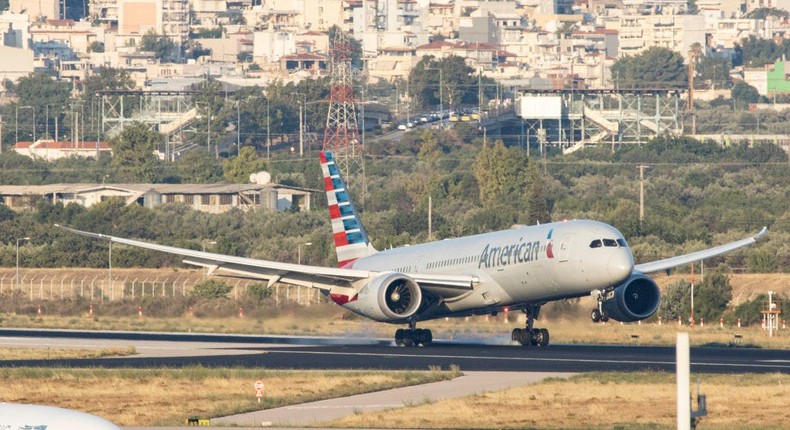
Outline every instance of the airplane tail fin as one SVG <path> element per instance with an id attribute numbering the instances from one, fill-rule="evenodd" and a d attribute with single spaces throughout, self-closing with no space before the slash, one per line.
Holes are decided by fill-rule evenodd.
<path id="1" fill-rule="evenodd" d="M 322 151 L 319 153 L 329 209 L 337 258 L 339 267 L 350 267 L 357 259 L 371 255 L 377 252 L 370 242 L 357 212 L 352 203 L 350 195 L 342 178 L 333 156 L 330 152 Z"/>

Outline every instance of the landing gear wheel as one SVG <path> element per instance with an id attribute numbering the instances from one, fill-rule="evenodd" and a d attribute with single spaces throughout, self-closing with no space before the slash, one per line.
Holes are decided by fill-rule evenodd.
<path id="1" fill-rule="evenodd" d="M 533 339 L 534 344 L 540 347 L 544 347 L 548 346 L 549 342 L 549 331 L 544 328 L 536 330 L 536 335 Z"/>
<path id="2" fill-rule="evenodd" d="M 403 345 L 407 347 L 411 347 L 415 345 L 415 341 L 414 332 L 409 330 L 404 330 Z"/>
<path id="3" fill-rule="evenodd" d="M 415 345 L 420 346 L 425 346 L 431 343 L 432 337 L 430 330 L 424 329 L 416 329 L 414 332 L 414 341 Z"/>
<path id="4" fill-rule="evenodd" d="M 395 344 L 398 346 L 403 346 L 405 345 L 404 340 L 404 334 L 405 330 L 401 329 L 397 329 L 395 335 Z"/>
<path id="5" fill-rule="evenodd" d="M 602 313 L 599 309 L 595 308 L 596 309 L 592 309 L 591 314 L 590 314 L 592 322 L 597 323 L 601 321 L 602 319 Z"/>
<path id="6" fill-rule="evenodd" d="M 415 346 L 426 346 L 431 344 L 433 339 L 431 330 L 427 329 L 397 329 L 395 335 L 395 345 L 400 346 L 408 347 Z"/>

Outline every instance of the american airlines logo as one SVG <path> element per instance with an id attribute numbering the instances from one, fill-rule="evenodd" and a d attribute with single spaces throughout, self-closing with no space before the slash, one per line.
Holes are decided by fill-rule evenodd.
<path id="1" fill-rule="evenodd" d="M 486 245 L 480 256 L 478 268 L 487 268 L 511 265 L 512 264 L 528 262 L 537 260 L 542 246 L 541 241 L 523 242 L 523 238 L 520 238 L 518 243 L 502 247 L 497 246 L 493 247 L 489 244 Z M 546 257 L 550 259 L 554 259 L 552 237 L 553 229 L 548 231 L 546 247 Z"/>
<path id="2" fill-rule="evenodd" d="M 487 244 L 481 254 L 479 261 L 478 268 L 487 268 L 511 265 L 512 264 L 534 261 L 539 258 L 539 252 L 541 248 L 541 241 L 525 242 L 521 242 L 521 238 L 518 243 L 501 247 Z"/>

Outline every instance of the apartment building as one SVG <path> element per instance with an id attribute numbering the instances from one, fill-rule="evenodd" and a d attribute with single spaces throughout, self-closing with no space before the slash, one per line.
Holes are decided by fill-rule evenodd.
<path id="1" fill-rule="evenodd" d="M 706 41 L 705 20 L 704 16 L 696 15 L 625 15 L 614 21 L 606 28 L 619 32 L 619 56 L 638 54 L 652 47 L 660 47 L 669 49 L 685 55 L 690 49 L 692 45 L 697 44 L 704 46 Z"/>

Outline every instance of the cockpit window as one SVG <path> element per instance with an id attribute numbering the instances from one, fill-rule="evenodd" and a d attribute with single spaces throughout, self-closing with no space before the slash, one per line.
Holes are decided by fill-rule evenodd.
<path id="1" fill-rule="evenodd" d="M 603 243 L 605 247 L 617 247 L 618 245 L 615 239 L 603 239 Z"/>
<path id="2" fill-rule="evenodd" d="M 616 240 L 618 241 L 617 242 L 620 247 L 627 247 L 627 244 L 625 240 L 626 239 L 620 238 Z"/>
<path id="3" fill-rule="evenodd" d="M 598 248 L 602 246 L 602 244 L 601 240 L 597 239 L 595 240 L 593 240 L 590 245 L 590 248 Z"/>

